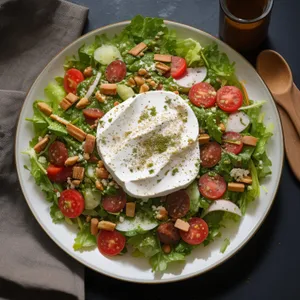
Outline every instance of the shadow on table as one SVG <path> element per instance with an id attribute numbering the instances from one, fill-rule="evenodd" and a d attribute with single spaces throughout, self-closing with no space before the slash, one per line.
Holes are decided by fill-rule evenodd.
<path id="1" fill-rule="evenodd" d="M 280 213 L 280 202 L 276 200 L 284 195 L 279 196 L 284 192 L 279 190 L 270 213 L 261 228 L 243 249 L 225 263 L 207 273 L 191 279 L 179 282 L 160 285 L 147 285 L 128 283 L 109 278 L 99 274 L 91 270 L 86 269 L 85 281 L 86 283 L 86 300 L 99 299 L 124 299 L 143 299 L 148 300 L 165 299 L 171 297 L 173 299 L 181 299 L 188 298 L 189 300 L 196 299 L 215 299 L 221 296 L 225 296 L 240 285 L 248 284 L 253 271 L 260 268 L 270 249 L 274 233 L 279 225 L 277 221 Z"/>

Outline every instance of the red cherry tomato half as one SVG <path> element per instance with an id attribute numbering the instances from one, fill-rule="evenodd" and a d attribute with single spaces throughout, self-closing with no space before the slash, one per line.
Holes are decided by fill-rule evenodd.
<path id="1" fill-rule="evenodd" d="M 97 242 L 99 251 L 104 255 L 114 256 L 118 254 L 124 249 L 126 241 L 126 238 L 119 232 L 115 230 L 113 231 L 101 230 L 98 235 L 98 240 Z"/>
<path id="2" fill-rule="evenodd" d="M 203 82 L 201 82 L 194 85 L 193 85 L 189 92 L 189 98 L 190 100 L 195 106 L 207 108 L 214 106 L 216 101 L 216 96 L 217 94 L 214 88 L 209 83 Z"/>
<path id="3" fill-rule="evenodd" d="M 221 157 L 221 151 L 222 153 L 221 146 L 216 142 L 210 142 L 200 146 L 200 152 L 201 166 L 205 167 L 206 168 L 210 168 L 214 166 L 220 161 Z"/>
<path id="4" fill-rule="evenodd" d="M 77 86 L 78 84 L 84 80 L 84 77 L 82 73 L 77 69 L 73 68 L 66 71 L 64 78 L 64 88 L 66 92 L 76 94 Z"/>
<path id="5" fill-rule="evenodd" d="M 85 203 L 82 194 L 76 190 L 70 189 L 61 192 L 60 199 L 59 197 L 58 205 L 60 209 L 64 216 L 71 218 L 75 218 L 81 215 L 82 211 L 83 213 Z"/>
<path id="6" fill-rule="evenodd" d="M 193 217 L 188 222 L 190 225 L 188 232 L 185 232 L 180 230 L 180 235 L 183 240 L 187 243 L 191 245 L 196 245 L 200 244 L 207 238 L 209 231 L 207 223 L 202 219 L 201 218 Z"/>
<path id="7" fill-rule="evenodd" d="M 171 76 L 176 79 L 181 78 L 179 77 L 183 76 L 186 71 L 187 67 L 187 64 L 184 58 L 179 57 L 175 56 L 172 56 L 171 67 Z"/>
<path id="8" fill-rule="evenodd" d="M 224 86 L 217 91 L 217 104 L 219 108 L 226 112 L 233 112 L 235 111 L 242 106 L 243 100 L 243 95 L 241 91 L 236 87 L 234 86 Z"/>
<path id="9" fill-rule="evenodd" d="M 202 196 L 203 196 L 211 200 L 213 200 L 218 199 L 222 197 L 226 191 L 226 183 L 223 177 L 217 174 L 213 176 L 211 176 L 207 173 L 203 175 L 202 175 L 199 180 L 199 190 Z"/>
<path id="10" fill-rule="evenodd" d="M 64 143 L 63 143 L 59 141 L 54 141 L 50 146 L 48 151 L 48 155 L 50 163 L 55 165 L 58 166 L 64 166 L 64 164 L 66 160 L 68 157 L 68 151 Z"/>
<path id="11" fill-rule="evenodd" d="M 225 151 L 236 154 L 236 155 L 240 153 L 241 152 L 243 148 L 242 137 L 239 133 L 233 132 L 227 132 L 223 134 L 222 138 L 223 142 L 223 144 L 222 146 Z"/>
<path id="12" fill-rule="evenodd" d="M 68 177 L 72 177 L 72 167 L 57 166 L 53 165 L 50 164 L 47 169 L 47 175 L 51 182 L 61 183 L 66 182 Z"/>
<path id="13" fill-rule="evenodd" d="M 123 191 L 119 191 L 117 195 L 105 196 L 102 200 L 102 205 L 105 210 L 112 213 L 116 213 L 119 212 L 125 207 L 126 203 L 126 195 Z"/>
<path id="14" fill-rule="evenodd" d="M 126 74 L 126 65 L 123 61 L 119 60 L 116 60 L 112 62 L 107 66 L 105 74 L 107 81 L 111 83 L 116 83 L 121 81 L 125 78 Z"/>

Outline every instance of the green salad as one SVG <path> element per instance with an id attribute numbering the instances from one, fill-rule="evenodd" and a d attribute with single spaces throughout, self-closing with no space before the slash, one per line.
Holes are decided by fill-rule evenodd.
<path id="1" fill-rule="evenodd" d="M 219 51 L 217 44 L 202 45 L 200 41 L 189 38 L 180 40 L 164 23 L 162 19 L 136 16 L 121 33 L 111 38 L 105 35 L 95 36 L 94 43 L 81 45 L 76 56 L 67 57 L 63 66 L 65 72 L 64 77 L 57 77 L 45 87 L 45 98 L 36 100 L 33 104 L 33 117 L 27 120 L 33 124 L 34 136 L 24 154 L 29 154 L 30 166 L 26 166 L 49 203 L 49 213 L 54 223 L 66 223 L 79 229 L 73 247 L 75 251 L 85 251 L 97 246 L 101 255 L 113 256 L 127 254 L 148 259 L 154 273 L 166 271 L 171 262 L 184 261 L 194 248 L 206 246 L 222 236 L 222 228 L 226 219 L 234 219 L 237 227 L 240 220 L 246 213 L 248 205 L 260 195 L 260 181 L 271 174 L 271 162 L 266 152 L 266 145 L 272 134 L 272 128 L 264 124 L 264 116 L 260 111 L 265 101 L 256 101 L 249 99 L 245 88 L 236 75 L 234 62 L 230 62 L 226 54 Z M 142 94 L 155 95 L 169 91 L 189 108 L 196 119 L 198 133 L 196 139 L 188 141 L 200 155 L 194 165 L 196 173 L 187 185 L 173 189 L 170 193 L 151 197 L 137 197 L 128 193 L 96 146 L 108 143 L 99 133 L 103 127 L 116 122 L 108 116 Z M 140 161 L 151 177 L 156 165 L 148 161 L 151 155 L 164 155 L 183 138 L 176 133 L 170 135 L 170 127 L 152 136 L 131 151 L 133 160 L 143 146 L 145 150 Z M 155 106 L 150 107 L 139 116 L 138 124 L 150 124 L 159 118 L 160 113 Z M 171 179 L 180 175 L 180 168 L 174 167 L 163 174 Z M 165 110 L 171 107 L 175 98 L 166 97 Z M 224 253 L 231 240 L 226 238 L 220 251 Z M 185 126 L 188 121 L 186 115 L 181 112 L 180 121 Z M 133 133 L 128 130 L 123 138 L 127 141 Z M 156 180 L 158 185 L 163 178 Z"/>

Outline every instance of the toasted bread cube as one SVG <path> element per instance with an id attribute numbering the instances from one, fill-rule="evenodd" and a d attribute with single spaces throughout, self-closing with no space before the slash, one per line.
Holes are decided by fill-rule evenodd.
<path id="1" fill-rule="evenodd" d="M 156 69 L 157 69 L 161 71 L 163 72 L 161 73 L 165 73 L 169 71 L 170 71 L 171 68 L 169 68 L 171 67 L 163 63 L 159 62 L 155 64 Z"/>
<path id="2" fill-rule="evenodd" d="M 130 54 L 134 56 L 136 56 L 140 54 L 141 52 L 147 48 L 147 45 L 145 43 L 141 42 L 129 51 L 127 52 Z"/>
<path id="3" fill-rule="evenodd" d="M 209 142 L 210 138 L 211 137 L 207 134 L 200 134 L 198 139 L 200 144 L 201 145 Z"/>
<path id="4" fill-rule="evenodd" d="M 108 179 L 109 176 L 109 172 L 103 167 L 99 168 L 96 168 L 96 176 L 101 179 Z"/>
<path id="5" fill-rule="evenodd" d="M 63 98 L 63 99 L 59 104 L 61 108 L 65 111 L 71 107 L 72 105 L 71 101 L 70 103 L 66 98 Z"/>
<path id="6" fill-rule="evenodd" d="M 87 134 L 79 128 L 75 126 L 74 125 L 69 123 L 69 124 L 66 125 L 67 132 L 76 139 L 81 142 L 83 142 L 85 139 Z"/>
<path id="7" fill-rule="evenodd" d="M 115 84 L 101 84 L 100 87 L 100 93 L 104 94 L 105 95 L 116 95 L 117 93 L 117 85 Z"/>
<path id="8" fill-rule="evenodd" d="M 218 127 L 219 127 L 222 132 L 225 132 L 226 128 L 224 124 L 222 123 L 220 123 Z"/>
<path id="9" fill-rule="evenodd" d="M 82 109 L 89 105 L 90 104 L 88 98 L 85 97 L 83 98 L 76 104 L 76 108 L 81 109 Z"/>
<path id="10" fill-rule="evenodd" d="M 143 84 L 143 86 L 142 84 L 139 90 L 139 93 L 144 93 L 148 91 L 149 91 L 149 86 L 147 84 Z"/>
<path id="11" fill-rule="evenodd" d="M 77 179 L 76 180 L 72 180 L 72 184 L 76 187 L 78 187 L 80 185 L 81 181 Z"/>
<path id="12" fill-rule="evenodd" d="M 36 153 L 40 153 L 41 151 L 45 149 L 49 141 L 49 137 L 45 137 L 39 141 L 34 147 L 34 149 Z"/>
<path id="13" fill-rule="evenodd" d="M 65 160 L 65 164 L 66 166 L 70 166 L 74 165 L 78 160 L 79 158 L 78 156 L 75 156 L 67 158 L 66 162 Z"/>
<path id="14" fill-rule="evenodd" d="M 164 62 L 170 63 L 172 60 L 172 56 L 170 55 L 158 54 L 154 54 L 154 59 L 155 61 Z"/>
<path id="15" fill-rule="evenodd" d="M 52 119 L 64 125 L 66 125 L 70 123 L 66 120 L 54 114 L 51 114 L 50 117 Z"/>
<path id="16" fill-rule="evenodd" d="M 245 145 L 252 146 L 256 146 L 256 145 L 258 141 L 258 139 L 252 136 L 243 136 L 242 139 L 243 144 Z"/>
<path id="17" fill-rule="evenodd" d="M 137 85 L 140 86 L 144 84 L 145 83 L 145 79 L 143 77 L 139 76 L 134 76 L 134 80 Z"/>
<path id="18" fill-rule="evenodd" d="M 99 222 L 97 218 L 92 218 L 91 221 L 91 225 L 90 230 L 91 228 L 91 234 L 96 236 L 98 233 L 98 226 Z"/>
<path id="19" fill-rule="evenodd" d="M 116 224 L 108 221 L 100 221 L 98 224 L 98 229 L 101 229 L 110 231 L 114 231 L 114 230 L 116 226 Z"/>
<path id="20" fill-rule="evenodd" d="M 185 232 L 189 232 L 188 231 L 190 227 L 189 223 L 184 221 L 180 219 L 177 219 L 175 223 L 174 227 L 179 228 L 177 229 L 181 230 Z"/>
<path id="21" fill-rule="evenodd" d="M 64 98 L 66 99 L 72 104 L 73 104 L 80 99 L 79 98 L 79 97 L 72 93 L 68 93 L 68 95 Z"/>
<path id="22" fill-rule="evenodd" d="M 82 167 L 78 166 L 74 166 L 73 168 L 73 172 L 72 177 L 75 179 L 81 180 L 82 181 L 84 177 L 84 175 L 85 169 Z"/>
<path id="23" fill-rule="evenodd" d="M 84 152 L 87 153 L 91 154 L 94 151 L 96 138 L 94 138 L 96 137 L 90 134 L 87 134 L 84 146 Z"/>
<path id="24" fill-rule="evenodd" d="M 245 176 L 247 177 L 241 178 L 243 179 L 239 181 L 246 184 L 252 184 L 252 178 L 249 176 Z"/>
<path id="25" fill-rule="evenodd" d="M 135 211 L 136 203 L 134 202 L 127 202 L 126 205 L 126 216 L 130 217 L 134 217 L 135 215 Z"/>
<path id="26" fill-rule="evenodd" d="M 245 188 L 245 185 L 243 183 L 239 183 L 231 182 L 229 183 L 228 184 L 228 191 L 239 192 L 244 192 Z"/>
<path id="27" fill-rule="evenodd" d="M 47 104 L 43 102 L 38 102 L 37 107 L 38 105 L 39 110 L 45 114 L 45 115 L 50 116 L 52 113 L 52 108 Z"/>

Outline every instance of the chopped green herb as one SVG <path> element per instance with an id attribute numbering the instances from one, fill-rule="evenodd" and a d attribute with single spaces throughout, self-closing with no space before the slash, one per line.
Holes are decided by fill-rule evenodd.
<path id="1" fill-rule="evenodd" d="M 179 172 L 178 168 L 174 168 L 172 171 L 172 176 L 173 176 L 177 173 Z"/>

